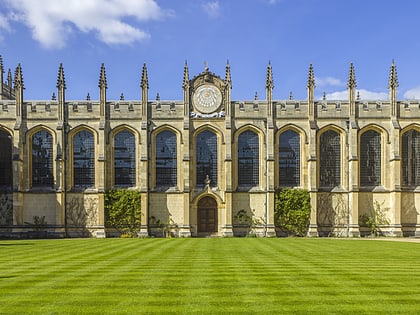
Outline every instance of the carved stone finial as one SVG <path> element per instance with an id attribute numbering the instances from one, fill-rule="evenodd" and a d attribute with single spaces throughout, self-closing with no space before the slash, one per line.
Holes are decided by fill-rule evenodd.
<path id="1" fill-rule="evenodd" d="M 308 74 L 307 88 L 315 88 L 315 79 L 314 72 L 312 64 L 312 62 L 309 67 Z"/>
<path id="2" fill-rule="evenodd" d="M 231 71 L 230 67 L 229 60 L 227 60 L 225 72 L 225 82 L 231 84 Z"/>
<path id="3" fill-rule="evenodd" d="M 91 101 L 91 97 L 89 92 L 88 91 L 86 98 L 87 101 Z"/>
<path id="4" fill-rule="evenodd" d="M 184 70 L 184 74 L 183 83 L 182 87 L 184 88 L 188 87 L 189 83 L 189 73 L 187 61 L 185 61 Z"/>
<path id="5" fill-rule="evenodd" d="M 205 68 L 204 71 L 207 72 L 209 71 L 208 62 L 206 61 L 204 61 Z"/>
<path id="6" fill-rule="evenodd" d="M 324 90 L 322 99 L 325 100 L 326 100 L 326 93 Z"/>
<path id="7" fill-rule="evenodd" d="M 141 83 L 140 85 L 142 89 L 144 88 L 149 89 L 148 77 L 147 72 L 147 68 L 146 63 L 143 64 L 142 73 Z"/>
<path id="8" fill-rule="evenodd" d="M 4 73 L 3 60 L 1 54 L 0 56 L 0 74 L 3 74 Z M 1 83 L 3 83 L 2 81 Z"/>
<path id="9" fill-rule="evenodd" d="M 103 88 L 107 89 L 107 85 L 106 74 L 104 63 L 102 63 L 101 66 L 100 77 L 98 86 L 99 88 Z"/>
<path id="10" fill-rule="evenodd" d="M 66 85 L 65 81 L 64 70 L 61 62 L 60 64 L 58 74 L 57 80 L 57 84 L 56 86 L 57 88 L 61 88 L 66 89 Z"/>
<path id="11" fill-rule="evenodd" d="M 56 95 L 54 91 L 52 94 L 51 100 L 56 101 Z"/>
<path id="12" fill-rule="evenodd" d="M 347 85 L 348 89 L 355 89 L 357 87 L 357 83 L 356 81 L 354 68 L 353 63 L 350 63 L 350 67 L 349 72 L 348 81 Z"/>
<path id="13" fill-rule="evenodd" d="M 267 68 L 266 81 L 266 88 L 269 89 L 273 89 L 274 87 L 273 75 L 272 70 L 271 62 L 269 61 Z"/>
<path id="14" fill-rule="evenodd" d="M 257 91 L 255 92 L 254 101 L 256 101 L 258 100 L 258 92 Z"/>
<path id="15" fill-rule="evenodd" d="M 390 70 L 388 86 L 388 89 L 394 89 L 398 87 L 399 85 L 396 66 L 393 59 L 392 61 L 392 64 Z"/>
<path id="16" fill-rule="evenodd" d="M 289 100 L 293 100 L 293 95 L 292 91 L 290 91 L 289 96 Z"/>
<path id="17" fill-rule="evenodd" d="M 125 98 L 123 93 L 121 93 L 120 96 L 120 101 L 124 101 Z"/>
<path id="18" fill-rule="evenodd" d="M 13 82 L 12 77 L 12 73 L 10 68 L 8 69 L 7 84 L 9 87 L 10 89 L 12 86 L 12 80 Z"/>
<path id="19" fill-rule="evenodd" d="M 156 96 L 156 101 L 160 101 L 160 98 L 159 91 Z"/>
<path id="20" fill-rule="evenodd" d="M 15 73 L 15 77 L 14 82 L 15 88 L 24 88 L 24 85 L 22 71 L 21 64 L 19 63 L 16 69 Z"/>
<path id="21" fill-rule="evenodd" d="M 357 91 L 357 98 L 356 98 L 358 102 L 360 99 L 360 91 Z"/>

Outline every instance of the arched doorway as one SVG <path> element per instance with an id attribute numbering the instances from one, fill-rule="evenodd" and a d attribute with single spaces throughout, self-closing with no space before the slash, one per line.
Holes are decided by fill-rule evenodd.
<path id="1" fill-rule="evenodd" d="M 216 200 L 208 196 L 201 199 L 198 204 L 197 215 L 197 226 L 198 230 L 196 231 L 200 234 L 211 233 L 217 232 L 217 227 L 218 223 L 217 216 L 217 205 Z"/>

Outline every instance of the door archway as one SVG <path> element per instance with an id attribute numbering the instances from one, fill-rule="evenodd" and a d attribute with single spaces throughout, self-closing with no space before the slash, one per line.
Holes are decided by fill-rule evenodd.
<path id="1" fill-rule="evenodd" d="M 200 235 L 200 233 L 213 233 L 217 232 L 218 222 L 217 217 L 218 219 L 217 203 L 215 199 L 209 196 L 206 196 L 200 200 L 198 204 L 197 215 L 197 231 Z"/>

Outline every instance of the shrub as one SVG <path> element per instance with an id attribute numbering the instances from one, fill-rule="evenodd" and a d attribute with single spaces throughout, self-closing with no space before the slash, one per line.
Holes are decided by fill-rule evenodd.
<path id="1" fill-rule="evenodd" d="M 141 207 L 140 192 L 135 190 L 121 189 L 113 189 L 105 192 L 105 207 L 106 225 L 114 228 L 126 237 L 129 235 L 137 235 L 141 225 Z"/>
<path id="2" fill-rule="evenodd" d="M 383 204 L 384 203 L 380 204 L 377 200 L 374 202 L 374 206 L 373 210 L 371 210 L 369 214 L 363 214 L 359 216 L 361 222 L 360 222 L 362 226 L 367 226 L 369 229 L 372 236 L 378 236 L 383 234 L 381 228 L 383 226 L 389 225 L 390 221 L 386 215 L 386 211 L 382 208 Z"/>
<path id="3" fill-rule="evenodd" d="M 276 192 L 275 197 L 275 223 L 280 229 L 288 235 L 299 236 L 304 236 L 307 234 L 309 226 L 311 209 L 310 202 L 310 196 L 308 191 L 303 189 L 295 189 L 285 188 Z"/>

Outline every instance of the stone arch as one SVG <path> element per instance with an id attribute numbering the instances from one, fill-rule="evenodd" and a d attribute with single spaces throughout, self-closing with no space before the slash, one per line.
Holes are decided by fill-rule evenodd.
<path id="1" fill-rule="evenodd" d="M 317 183 L 318 187 L 330 188 L 339 187 L 345 186 L 343 181 L 345 178 L 344 170 L 346 167 L 345 156 L 346 158 L 346 133 L 344 129 L 333 124 L 330 124 L 320 129 L 317 133 L 317 154 L 318 158 L 317 175 Z M 337 143 L 334 143 L 335 147 L 331 153 L 335 154 L 339 153 L 338 160 L 334 161 L 330 161 L 329 165 L 323 165 L 323 153 L 325 157 L 325 149 L 327 149 L 322 147 L 321 139 L 327 134 L 325 133 L 334 133 L 338 135 L 339 144 L 337 149 Z M 330 166 L 338 168 L 338 174 L 336 169 L 332 171 L 336 177 L 339 176 L 339 180 L 333 186 L 326 178 L 322 178 L 321 169 L 326 169 L 327 166 L 330 167 Z M 338 139 L 333 139 L 334 142 Z"/>
<path id="2" fill-rule="evenodd" d="M 151 161 L 150 169 L 152 170 L 150 179 L 151 185 L 155 190 L 157 188 L 166 190 L 167 189 L 174 189 L 178 190 L 181 185 L 181 171 L 182 167 L 181 148 L 182 138 L 181 133 L 177 129 L 173 127 L 168 125 L 164 125 L 153 130 L 151 137 L 151 141 L 152 145 L 151 148 L 152 154 L 150 155 L 154 158 Z M 170 165 L 171 171 L 173 173 L 168 173 L 161 171 L 162 175 L 169 176 L 168 179 L 172 179 L 170 180 L 173 181 L 164 185 L 159 185 L 159 182 L 157 172 L 159 168 L 157 162 L 158 155 L 156 151 L 157 145 L 157 136 L 164 132 L 169 132 L 175 134 L 176 152 L 175 156 L 176 158 L 175 164 L 176 170 L 174 170 L 174 165 Z"/>
<path id="3" fill-rule="evenodd" d="M 386 152 L 385 147 L 389 139 L 389 135 L 385 129 L 375 124 L 369 124 L 360 130 L 358 134 L 358 145 L 359 167 L 358 172 L 359 176 L 359 187 L 368 187 L 383 186 L 385 179 L 385 160 Z M 372 138 L 368 140 L 369 132 L 373 138 L 377 133 L 379 136 L 376 140 Z M 377 149 L 378 141 L 380 141 L 380 150 Z M 379 160 L 377 156 L 378 152 L 381 155 Z M 380 166 L 377 164 L 380 163 Z M 372 144 L 368 143 L 372 142 Z"/>
<path id="4" fill-rule="evenodd" d="M 54 158 L 58 153 L 55 145 L 56 143 L 56 135 L 53 130 L 43 125 L 39 125 L 27 131 L 26 135 L 28 148 L 28 161 L 27 176 L 29 187 L 33 188 L 36 187 L 47 187 L 52 188 L 55 182 L 56 166 L 54 162 Z M 35 139 L 34 136 L 44 131 L 46 131 L 47 139 Z M 51 136 L 51 142 L 49 145 L 48 136 Z M 49 149 L 52 152 L 48 152 Z M 47 143 L 44 142 L 47 140 Z"/>
<path id="5" fill-rule="evenodd" d="M 294 187 L 296 186 L 303 187 L 303 170 L 305 167 L 305 159 L 301 158 L 304 156 L 304 146 L 307 142 L 307 137 L 305 131 L 298 127 L 292 124 L 289 124 L 279 129 L 276 134 L 275 141 L 275 182 L 277 187 L 286 187 L 290 186 Z M 288 169 L 287 164 L 283 163 L 284 159 L 288 158 L 286 152 L 279 152 L 284 151 L 281 147 L 280 142 L 280 137 L 287 132 L 293 132 L 299 136 L 299 152 L 298 150 L 299 157 L 295 160 L 298 162 L 294 162 L 290 165 L 299 168 L 299 171 L 293 170 L 292 168 Z M 285 177 L 280 174 L 291 172 L 294 174 L 287 175 L 288 181 L 284 181 Z M 280 155 L 285 155 L 284 158 Z"/>
<path id="6" fill-rule="evenodd" d="M 222 150 L 223 136 L 219 129 L 209 125 L 204 125 L 194 131 L 193 135 L 192 148 L 191 168 L 195 171 L 191 173 L 196 175 L 192 177 L 193 187 L 202 186 L 204 185 L 204 180 L 208 174 L 211 181 L 210 185 L 213 187 L 219 186 L 222 179 L 222 173 L 221 171 L 223 166 L 222 161 Z M 216 139 L 208 138 L 205 145 L 201 140 L 199 144 L 198 140 L 201 134 L 207 132 L 211 133 Z M 199 153 L 197 149 L 201 149 L 209 154 L 203 156 L 200 162 L 198 157 Z M 213 140 L 217 140 L 215 144 Z"/>
<path id="7" fill-rule="evenodd" d="M 99 146 L 99 138 L 97 132 L 92 128 L 86 125 L 80 125 L 69 132 L 69 163 L 68 165 L 71 176 L 70 177 L 71 187 L 76 188 L 75 185 L 83 188 L 84 189 L 89 188 L 93 188 L 97 186 L 97 181 L 96 183 L 98 177 L 97 173 L 98 169 L 97 165 L 98 155 L 98 151 L 95 147 L 95 144 Z M 88 174 L 85 178 L 94 177 L 87 184 L 81 185 L 75 183 L 75 172 L 79 172 L 79 168 L 75 168 L 75 163 L 76 159 L 74 155 L 75 153 L 75 138 L 73 137 L 84 131 L 91 133 L 93 137 L 93 157 L 88 164 L 94 164 L 88 167 L 89 176 Z"/>
<path id="8" fill-rule="evenodd" d="M 235 132 L 234 137 L 234 148 L 233 153 L 235 157 L 233 165 L 234 174 L 233 179 L 233 187 L 240 189 L 248 190 L 254 187 L 261 188 L 263 175 L 266 171 L 266 166 L 260 161 L 263 161 L 264 151 L 265 145 L 265 136 L 264 132 L 260 129 L 252 125 L 248 124 L 240 128 Z M 245 183 L 244 177 L 240 175 L 241 171 L 240 170 L 241 164 L 240 166 L 239 145 L 240 147 L 239 138 L 246 132 L 251 132 L 258 136 L 258 156 L 257 154 L 258 161 L 255 161 L 254 157 L 250 157 L 252 168 L 251 178 L 249 178 L 249 184 Z M 258 183 L 255 182 L 255 177 L 258 176 Z M 239 178 L 244 181 L 241 185 Z M 252 147 L 250 150 L 252 151 Z"/>
<path id="9" fill-rule="evenodd" d="M 0 153 L 0 191 L 11 191 L 13 186 L 13 167 L 12 169 L 13 164 L 12 159 L 13 161 L 13 132 L 10 130 L 0 125 L 0 141 L 2 149 Z"/>
<path id="10" fill-rule="evenodd" d="M 110 152 L 109 167 L 111 175 L 111 186 L 124 187 L 132 187 L 137 186 L 138 171 L 139 167 L 138 163 L 139 159 L 139 135 L 137 131 L 129 126 L 125 125 L 121 125 L 113 129 L 110 133 L 110 144 L 111 148 Z M 127 142 L 123 143 L 120 142 L 118 148 L 116 146 L 116 141 L 118 136 L 125 132 L 129 134 L 134 138 L 127 145 Z M 125 138 L 126 142 L 129 138 Z"/>

